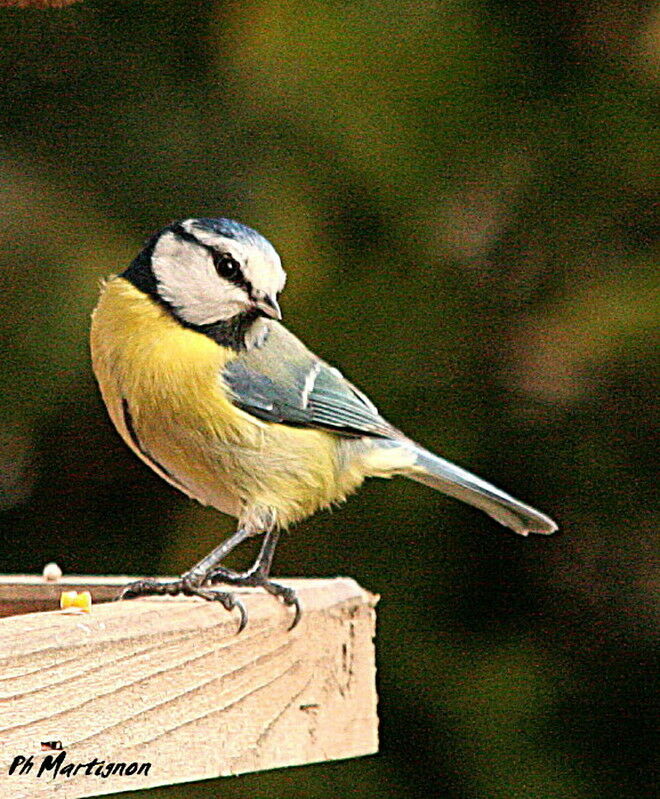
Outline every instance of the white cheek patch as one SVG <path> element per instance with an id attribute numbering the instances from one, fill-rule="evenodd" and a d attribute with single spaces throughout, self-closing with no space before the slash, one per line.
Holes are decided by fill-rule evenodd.
<path id="1" fill-rule="evenodd" d="M 285 273 L 281 266 L 280 258 L 274 250 L 272 254 L 253 249 L 249 254 L 248 258 L 243 268 L 244 275 L 254 288 L 264 293 L 268 296 L 275 296 L 282 291 L 286 278 Z"/>
<path id="2" fill-rule="evenodd" d="M 168 232 L 158 240 L 152 256 L 152 269 L 157 282 L 160 296 L 175 309 L 180 317 L 191 324 L 202 325 L 228 319 L 245 310 L 250 301 L 242 288 L 219 278 L 215 270 L 210 254 L 202 248 L 177 238 L 174 233 Z"/>
<path id="3" fill-rule="evenodd" d="M 245 240 L 223 236 L 196 224 L 196 219 L 190 219 L 182 222 L 182 227 L 201 242 L 221 252 L 229 252 L 242 264 L 244 276 L 256 290 L 270 296 L 274 296 L 280 293 L 284 287 L 286 275 L 281 265 L 281 260 L 276 250 L 267 240 L 254 231 L 254 235 L 251 239 Z"/>

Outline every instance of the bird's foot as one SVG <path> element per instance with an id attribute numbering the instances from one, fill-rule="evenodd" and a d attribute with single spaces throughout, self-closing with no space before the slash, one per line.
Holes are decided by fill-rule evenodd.
<path id="1" fill-rule="evenodd" d="M 118 600 L 132 599 L 137 597 L 155 595 L 160 596 L 165 595 L 174 596 L 179 595 L 200 597 L 208 601 L 219 601 L 227 611 L 237 608 L 240 614 L 240 620 L 237 633 L 241 632 L 245 627 L 248 619 L 247 612 L 242 602 L 232 593 L 217 591 L 197 584 L 184 574 L 179 580 L 161 581 L 149 578 L 136 581 L 125 586 L 116 598 Z"/>
<path id="2" fill-rule="evenodd" d="M 214 585 L 218 583 L 225 583 L 236 586 L 261 587 L 272 595 L 280 598 L 285 605 L 294 608 L 294 618 L 288 630 L 292 630 L 298 623 L 301 617 L 302 610 L 298 597 L 293 589 L 272 581 L 258 568 L 249 570 L 241 573 L 222 567 L 217 567 L 206 578 L 206 584 Z"/>

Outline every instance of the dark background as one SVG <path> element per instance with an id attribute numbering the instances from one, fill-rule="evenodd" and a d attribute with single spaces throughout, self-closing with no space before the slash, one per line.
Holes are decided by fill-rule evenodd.
<path id="1" fill-rule="evenodd" d="M 100 278 L 127 265 L 147 235 L 176 217 L 226 215 L 256 227 L 277 246 L 290 276 L 282 304 L 288 326 L 368 392 L 386 416 L 413 437 L 551 514 L 562 528 L 553 538 L 518 538 L 477 512 L 408 481 L 371 482 L 339 512 L 318 514 L 282 540 L 275 571 L 290 575 L 349 575 L 380 595 L 378 647 L 382 752 L 374 757 L 152 791 L 152 797 L 450 797 L 454 799 L 592 798 L 651 795 L 649 735 L 655 718 L 651 680 L 656 608 L 653 601 L 652 357 L 653 116 L 660 66 L 660 15 L 650 2 L 477 0 L 356 2 L 293 0 L 226 2 L 88 0 L 64 10 L 0 10 L 0 316 L 2 375 L 0 386 L 0 571 L 37 572 L 51 559 L 69 573 L 179 573 L 232 530 L 232 521 L 186 500 L 135 459 L 111 427 L 91 376 L 86 336 Z"/>

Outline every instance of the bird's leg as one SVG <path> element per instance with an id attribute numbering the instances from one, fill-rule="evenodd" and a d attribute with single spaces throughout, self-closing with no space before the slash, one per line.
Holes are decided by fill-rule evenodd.
<path id="1" fill-rule="evenodd" d="M 215 584 L 221 582 L 239 586 L 256 586 L 264 588 L 267 592 L 282 599 L 285 605 L 294 607 L 295 612 L 293 621 L 289 629 L 293 629 L 297 624 L 301 615 L 301 607 L 296 594 L 292 589 L 281 585 L 268 579 L 276 546 L 280 535 L 279 530 L 271 530 L 266 533 L 258 556 L 251 568 L 244 572 L 238 572 L 217 566 L 206 576 L 206 583 Z"/>
<path id="2" fill-rule="evenodd" d="M 140 596 L 157 595 L 174 595 L 197 596 L 210 601 L 220 601 L 227 610 L 238 609 L 241 617 L 238 632 L 243 630 L 247 622 L 247 613 L 244 606 L 233 594 L 216 591 L 204 586 L 212 572 L 217 568 L 220 561 L 237 546 L 254 533 L 250 529 L 241 528 L 224 541 L 177 580 L 160 581 L 153 579 L 143 579 L 129 584 L 123 588 L 116 599 L 132 599 Z"/>
<path id="3" fill-rule="evenodd" d="M 182 576 L 182 580 L 186 580 L 197 586 L 201 586 L 218 566 L 219 563 L 232 551 L 245 540 L 255 534 L 250 528 L 239 528 L 237 531 L 216 547 L 208 555 L 203 558 Z"/>

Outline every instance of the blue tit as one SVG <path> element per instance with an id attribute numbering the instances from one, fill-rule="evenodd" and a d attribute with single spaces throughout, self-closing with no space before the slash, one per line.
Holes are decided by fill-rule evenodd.
<path id="1" fill-rule="evenodd" d="M 91 322 L 92 365 L 111 419 L 127 445 L 160 476 L 187 495 L 238 519 L 238 531 L 176 581 L 141 580 L 124 588 L 123 599 L 148 594 L 193 595 L 222 602 L 227 609 L 239 608 L 241 630 L 247 619 L 244 608 L 234 595 L 211 588 L 215 584 L 260 586 L 294 608 L 296 624 L 301 611 L 294 591 L 268 579 L 280 531 L 321 509 L 342 501 L 368 477 L 406 476 L 477 507 L 517 533 L 552 533 L 557 527 L 550 518 L 467 471 L 423 449 L 386 421 L 371 401 L 334 368 L 314 354 L 282 324 L 278 299 L 287 279 L 275 248 L 255 230 L 232 220 L 200 218 L 172 223 L 152 237 L 126 271 L 105 281 Z M 248 572 L 235 572 L 220 565 L 224 557 L 246 538 L 264 536 L 258 557 Z"/>

